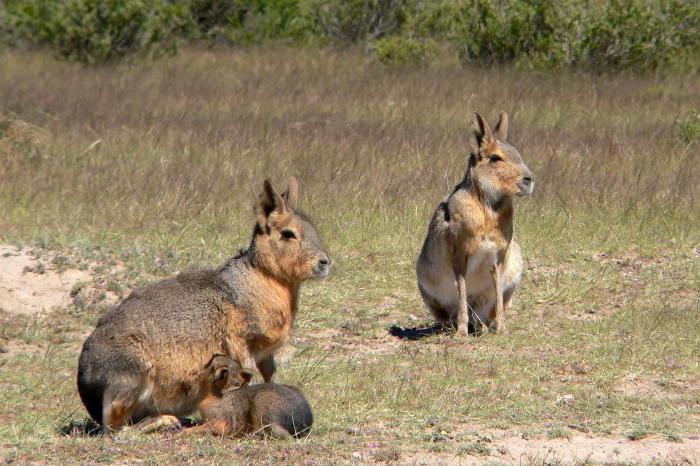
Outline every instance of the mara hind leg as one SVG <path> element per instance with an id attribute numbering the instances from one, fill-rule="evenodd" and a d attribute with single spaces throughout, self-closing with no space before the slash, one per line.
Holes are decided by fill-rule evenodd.
<path id="1" fill-rule="evenodd" d="M 106 432 L 115 432 L 152 412 L 148 407 L 152 404 L 150 378 L 150 364 L 145 363 L 139 355 L 124 351 L 117 352 L 105 347 L 91 336 L 86 339 L 79 359 L 77 385 L 79 394 L 91 417 L 101 424 Z"/>
<path id="2" fill-rule="evenodd" d="M 277 423 L 272 423 L 265 429 L 265 433 L 266 433 L 271 437 L 275 439 L 290 439 L 293 437 L 288 430 L 281 425 Z"/>
<path id="3" fill-rule="evenodd" d="M 102 418 L 102 425 L 105 430 L 114 432 L 119 430 L 134 420 L 134 415 L 139 409 L 140 402 L 143 398 L 145 388 L 144 377 L 140 374 L 132 374 L 111 374 L 110 383 L 105 391 L 103 399 Z"/>
<path id="4" fill-rule="evenodd" d="M 515 291 L 516 287 L 512 286 L 504 290 L 502 294 L 503 296 L 503 312 L 505 313 L 506 310 L 511 306 L 513 295 Z"/>
<path id="5" fill-rule="evenodd" d="M 516 286 L 512 286 L 503 290 L 497 296 L 501 298 L 501 309 L 499 313 L 500 319 L 500 326 L 498 326 L 498 322 L 497 320 L 496 334 L 504 329 L 504 323 L 505 315 L 506 311 L 511 307 L 512 299 Z M 498 306 L 498 299 L 496 304 Z"/>
<path id="6" fill-rule="evenodd" d="M 181 422 L 175 415 L 161 414 L 152 406 L 151 390 L 148 384 L 146 374 L 131 373 L 122 375 L 112 375 L 112 383 L 105 393 L 103 412 L 103 426 L 106 430 L 114 432 L 119 430 L 130 424 L 136 424 L 141 431 L 145 433 L 181 428 Z"/>
<path id="7" fill-rule="evenodd" d="M 456 322 L 452 313 L 447 309 L 436 299 L 425 291 L 419 282 L 418 287 L 419 291 L 424 302 L 438 322 L 445 327 L 451 327 L 455 326 Z"/>
<path id="8" fill-rule="evenodd" d="M 519 284 L 519 277 L 510 283 L 506 283 L 502 288 L 502 300 L 503 304 L 502 311 L 504 317 L 505 317 L 505 313 L 510 307 L 512 303 L 513 296 Z"/>

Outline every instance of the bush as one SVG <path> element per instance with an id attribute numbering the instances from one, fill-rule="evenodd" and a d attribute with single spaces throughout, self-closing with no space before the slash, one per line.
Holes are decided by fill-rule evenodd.
<path id="1" fill-rule="evenodd" d="M 439 38 L 449 42 L 456 47 L 463 61 L 487 64 L 526 61 L 537 66 L 554 67 L 569 65 L 597 69 L 614 69 L 634 67 L 642 69 L 655 69 L 669 63 L 698 58 L 700 47 L 700 3 L 680 0 L 669 0 L 658 2 L 643 0 L 619 0 L 611 2 L 593 2 L 541 0 L 442 0 L 437 2 L 422 2 L 415 15 L 409 20 L 413 34 Z"/>
<path id="2" fill-rule="evenodd" d="M 190 25 L 186 7 L 170 3 L 164 0 L 68 0 L 64 2 L 49 0 L 10 0 L 6 2 L 4 18 L 6 27 L 15 41 L 24 40 L 34 43 L 52 45 L 62 57 L 90 64 L 111 61 L 136 52 L 153 56 L 175 52 L 178 37 Z"/>
<path id="3" fill-rule="evenodd" d="M 515 62 L 541 67 L 573 66 L 599 70 L 631 68 L 656 69 L 672 65 L 690 68 L 700 63 L 700 3 L 686 0 L 591 0 L 216 0 L 5 0 L 0 0 L 0 40 L 11 43 L 26 42 L 52 45 L 64 57 L 90 63 L 109 61 L 137 52 L 155 55 L 172 52 L 179 38 L 214 40 L 221 39 L 235 43 L 254 43 L 280 39 L 303 40 L 314 38 L 333 43 L 368 43 L 383 63 L 425 63 L 436 50 L 436 41 L 449 44 L 463 62 L 484 65 Z"/>
<path id="4" fill-rule="evenodd" d="M 242 0 L 237 3 L 236 15 L 230 17 L 228 36 L 233 42 L 259 42 L 274 39 L 297 38 L 303 36 L 308 28 L 307 20 L 300 11 L 300 5 L 298 0 Z"/>
<path id="5" fill-rule="evenodd" d="M 689 144 L 696 142 L 700 142 L 700 111 L 696 110 L 693 110 L 684 117 L 680 118 L 676 121 L 678 135 L 682 142 Z"/>
<path id="6" fill-rule="evenodd" d="M 433 39 L 416 39 L 399 36 L 392 36 L 380 39 L 374 43 L 372 47 L 378 59 L 383 63 L 389 65 L 425 65 L 435 58 L 439 49 L 438 45 Z"/>
<path id="7" fill-rule="evenodd" d="M 306 35 L 308 29 L 307 18 L 302 14 L 299 0 L 189 0 L 189 2 L 183 0 L 185 4 L 189 3 L 189 8 L 197 33 L 196 37 L 217 40 L 224 39 L 233 43 L 255 43 L 272 39 L 299 38 Z"/>
<path id="8" fill-rule="evenodd" d="M 693 53 L 697 54 L 700 47 L 700 4 L 696 2 L 685 2 L 681 0 L 672 0 L 651 3 L 640 0 L 634 1 L 615 0 L 606 4 L 602 9 L 588 11 L 582 19 L 583 35 L 579 45 L 577 61 L 589 67 L 600 68 L 657 68 L 665 64 L 688 58 L 688 54 Z"/>
<path id="9" fill-rule="evenodd" d="M 305 13 L 309 18 L 309 25 L 312 29 L 314 34 L 334 41 L 353 43 L 363 41 L 371 41 L 399 31 L 406 20 L 413 4 L 410 0 L 309 0 L 304 5 Z"/>
<path id="10" fill-rule="evenodd" d="M 564 18 L 561 9 L 554 0 L 537 0 L 529 2 L 515 2 L 507 8 L 497 8 L 491 1 L 480 1 L 474 2 L 462 32 L 461 55 L 464 61 L 487 64 L 508 62 L 521 59 L 528 59 L 538 63 L 547 63 L 555 67 L 567 59 L 565 46 L 567 42 L 564 38 L 568 23 Z"/>
<path id="11" fill-rule="evenodd" d="M 463 61 L 484 64 L 500 63 L 526 59 L 552 65 L 558 65 L 568 60 L 567 33 L 571 25 L 569 18 L 572 12 L 565 8 L 565 3 L 549 0 L 537 0 L 529 1 L 513 0 L 505 2 L 490 0 L 474 0 L 464 1 L 444 0 L 440 2 L 422 4 L 412 22 L 412 27 L 416 34 L 437 37 L 452 43 L 457 49 Z"/>
<path id="12" fill-rule="evenodd" d="M 211 38 L 222 35 L 229 26 L 232 21 L 241 22 L 243 21 L 242 17 L 245 13 L 239 2 L 228 0 L 191 0 L 189 6 L 189 10 L 197 33 L 201 34 L 202 36 Z"/>

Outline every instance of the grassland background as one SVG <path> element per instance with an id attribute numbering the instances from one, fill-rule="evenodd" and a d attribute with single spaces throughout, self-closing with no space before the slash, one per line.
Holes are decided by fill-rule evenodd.
<path id="1" fill-rule="evenodd" d="M 17 348 L 0 359 L 4 387 L 0 394 L 0 443 L 16 461 L 247 461 L 346 461 L 376 442 L 367 460 L 408 459 L 415 451 L 477 455 L 484 443 L 472 434 L 481 428 L 506 429 L 534 438 L 572 435 L 572 424 L 598 434 L 658 435 L 677 440 L 695 434 L 700 420 L 700 227 L 698 143 L 692 128 L 693 112 L 700 108 L 700 79 L 694 74 L 641 77 L 560 72 L 554 75 L 503 67 L 485 69 L 440 65 L 423 68 L 386 68 L 355 49 L 305 49 L 272 45 L 239 49 L 187 49 L 175 57 L 152 64 L 127 64 L 90 68 L 50 60 L 46 54 L 0 50 L 0 239 L 6 243 L 33 245 L 38 256 L 60 257 L 59 266 L 91 266 L 118 291 L 194 266 L 220 264 L 248 242 L 253 223 L 252 201 L 266 176 L 281 188 L 291 174 L 300 179 L 302 208 L 314 219 L 335 262 L 330 278 L 304 287 L 293 343 L 297 352 L 280 369 L 279 381 L 302 384 L 317 414 L 316 431 L 299 444 L 242 442 L 174 434 L 147 436 L 132 434 L 112 439 L 59 435 L 60 428 L 86 417 L 73 384 L 79 347 L 104 307 L 66 308 L 38 318 L 2 314 L 0 338 Z M 416 290 L 413 265 L 432 209 L 464 174 L 469 113 L 479 111 L 494 118 L 501 109 L 511 114 L 510 138 L 536 175 L 535 195 L 518 203 L 515 231 L 528 265 L 504 334 L 462 340 L 443 334 L 420 341 L 401 341 L 387 334 L 393 324 L 409 327 L 430 321 Z M 649 390 L 629 390 L 630 384 L 653 387 Z"/>

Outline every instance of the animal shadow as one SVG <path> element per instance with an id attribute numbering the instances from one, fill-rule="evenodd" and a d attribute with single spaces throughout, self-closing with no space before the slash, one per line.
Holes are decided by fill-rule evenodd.
<path id="1" fill-rule="evenodd" d="M 80 420 L 72 419 L 66 424 L 58 428 L 58 432 L 63 436 L 76 437 L 95 437 L 103 434 L 102 426 L 90 418 L 85 418 Z M 203 425 L 204 421 L 202 419 L 194 417 L 187 417 L 185 418 L 180 418 L 181 426 L 184 429 L 196 427 Z"/>
<path id="2" fill-rule="evenodd" d="M 392 325 L 389 329 L 389 334 L 400 339 L 414 341 L 420 340 L 438 334 L 450 332 L 454 330 L 439 323 L 406 328 L 399 325 Z"/>
<path id="3" fill-rule="evenodd" d="M 439 323 L 436 323 L 431 325 L 425 324 L 421 326 L 406 328 L 396 324 L 391 326 L 388 332 L 393 336 L 403 340 L 416 341 L 435 335 L 442 334 L 454 334 L 457 328 L 453 325 L 447 325 Z M 483 334 L 483 325 L 476 325 L 470 320 L 468 324 L 468 335 L 477 337 Z"/>
<path id="4" fill-rule="evenodd" d="M 103 432 L 101 426 L 93 420 L 88 418 L 78 420 L 72 419 L 66 424 L 60 427 L 58 431 L 62 436 L 79 437 L 93 437 L 101 435 Z"/>

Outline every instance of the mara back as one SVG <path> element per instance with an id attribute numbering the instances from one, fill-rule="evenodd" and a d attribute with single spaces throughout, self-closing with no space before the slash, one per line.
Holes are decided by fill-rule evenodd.
<path id="1" fill-rule="evenodd" d="M 313 423 L 313 414 L 309 402 L 300 390 L 293 386 L 270 383 L 264 383 L 224 391 L 220 398 L 211 398 L 201 406 L 202 416 L 215 434 L 220 435 L 240 436 L 248 434 L 267 434 L 277 438 L 300 437 L 308 435 Z"/>
<path id="2" fill-rule="evenodd" d="M 474 115 L 474 125 L 470 140 L 469 156 L 466 173 L 461 181 L 433 212 L 426 238 L 416 264 L 419 291 L 425 303 L 437 320 L 443 324 L 456 327 L 460 334 L 466 335 L 470 324 L 479 330 L 483 324 L 499 332 L 503 325 L 503 315 L 520 280 L 522 265 L 520 248 L 513 238 L 514 197 L 531 195 L 534 185 L 534 176 L 524 162 L 519 152 L 507 142 L 508 116 L 502 112 L 493 132 L 486 120 L 478 113 Z"/>
<path id="3" fill-rule="evenodd" d="M 330 260 L 313 225 L 307 217 L 296 211 L 298 194 L 297 181 L 292 177 L 288 191 L 280 196 L 267 181 L 256 205 L 257 220 L 249 248 L 217 268 L 183 272 L 177 276 L 136 290 L 121 303 L 101 318 L 93 332 L 84 343 L 79 362 L 77 382 L 81 398 L 91 416 L 108 429 L 118 429 L 126 424 L 164 415 L 181 416 L 193 413 L 208 394 L 207 366 L 214 354 L 224 354 L 238 361 L 247 369 L 257 369 L 265 381 L 270 381 L 275 371 L 274 352 L 289 338 L 296 312 L 300 284 L 308 279 L 325 277 L 330 271 Z"/>

